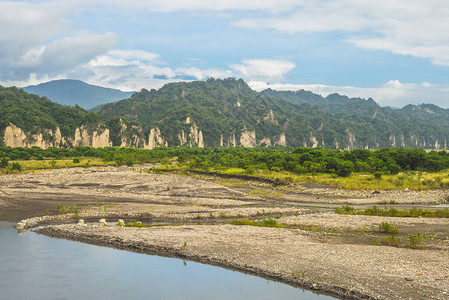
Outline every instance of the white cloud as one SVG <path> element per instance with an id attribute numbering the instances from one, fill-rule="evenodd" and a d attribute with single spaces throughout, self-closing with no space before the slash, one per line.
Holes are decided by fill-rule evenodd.
<path id="1" fill-rule="evenodd" d="M 27 51 L 19 61 L 17 62 L 16 67 L 31 68 L 37 68 L 41 70 L 46 69 L 51 70 L 64 69 L 67 67 L 72 67 L 88 61 L 93 57 L 105 52 L 117 45 L 117 37 L 114 33 L 98 34 L 94 34 L 86 32 L 81 32 L 75 36 L 67 37 L 59 39 L 51 43 L 33 48 Z"/>
<path id="2" fill-rule="evenodd" d="M 283 76 L 295 68 L 295 64 L 292 62 L 283 60 L 267 59 L 246 59 L 248 60 L 243 60 L 241 64 L 231 64 L 230 67 L 238 76 L 248 80 L 279 81 L 283 79 Z"/>
<path id="3" fill-rule="evenodd" d="M 257 30 L 266 29 L 272 29 L 283 32 L 294 33 L 328 32 L 333 31 L 345 32 L 349 34 L 348 42 L 358 47 L 377 50 L 383 50 L 398 54 L 430 59 L 435 64 L 449 66 L 449 21 L 449 2 L 442 0 L 425 1 L 417 0 L 398 0 L 394 1 L 388 0 L 367 1 L 349 0 L 324 0 L 322 1 L 304 1 L 287 13 L 278 14 L 266 17 L 257 17 L 243 19 L 235 21 L 234 25 Z"/>
<path id="4" fill-rule="evenodd" d="M 174 81 L 176 74 L 174 70 L 168 67 L 163 66 L 164 63 L 159 60 L 159 55 L 157 54 L 141 50 L 112 50 L 104 54 L 98 56 L 82 66 L 76 71 L 82 80 L 92 83 L 108 87 L 112 87 L 127 90 L 138 90 L 142 88 L 156 88 L 161 86 L 161 82 L 169 82 Z M 157 79 L 159 77 L 167 78 L 165 80 Z"/>
<path id="5" fill-rule="evenodd" d="M 292 84 L 267 84 L 266 82 L 258 81 L 249 82 L 250 87 L 255 90 L 260 91 L 269 88 L 281 91 L 296 91 L 302 89 L 316 93 L 325 97 L 330 94 L 334 93 L 338 93 L 349 97 L 372 98 L 378 103 L 383 106 L 403 107 L 408 104 L 432 103 L 445 108 L 449 108 L 449 85 L 438 85 L 425 82 L 420 84 L 416 83 L 402 83 L 397 80 L 391 80 L 381 86 L 367 88 L 348 86 L 331 86 L 319 84 L 298 85 Z"/>
<path id="6" fill-rule="evenodd" d="M 196 79 L 197 80 L 204 80 L 211 77 L 218 78 L 225 78 L 234 76 L 233 72 L 229 70 L 215 69 L 202 69 L 194 67 L 188 67 L 186 68 L 176 68 L 175 71 L 178 77 L 192 77 Z"/>
<path id="7" fill-rule="evenodd" d="M 36 78 L 47 78 L 61 76 L 63 72 L 73 68 L 92 59 L 102 53 L 106 52 L 117 45 L 118 39 L 114 33 L 97 34 L 84 31 L 76 31 L 72 29 L 68 16 L 82 9 L 85 1 L 61 1 L 25 2 L 0 2 L 0 80 L 8 82 L 22 82 Z"/>
<path id="8" fill-rule="evenodd" d="M 143 9 L 151 11 L 163 12 L 186 11 L 200 10 L 215 11 L 237 10 L 264 11 L 277 12 L 286 11 L 298 5 L 298 2 L 302 2 L 304 1 L 292 0 L 248 0 L 244 1 L 238 0 L 172 0 L 168 1 L 164 0 L 149 0 L 145 1 L 137 0 L 130 0 L 126 1 L 118 0 L 97 0 L 96 3 L 100 3 L 111 6 L 120 7 L 127 10 L 134 9 Z"/>
<path id="9" fill-rule="evenodd" d="M 121 51 L 113 50 L 104 55 L 99 56 L 83 66 L 84 70 L 80 70 L 77 72 L 88 74 L 87 80 L 90 82 L 94 81 L 98 84 L 105 86 L 112 86 L 127 90 L 137 90 L 141 88 L 156 88 L 161 86 L 161 81 L 162 83 L 184 80 L 204 80 L 210 77 L 218 78 L 235 77 L 241 77 L 246 80 L 257 80 L 278 81 L 282 79 L 283 75 L 292 70 L 295 66 L 292 62 L 280 60 L 250 59 L 244 60 L 239 64 L 232 64 L 229 69 L 212 68 L 186 67 L 180 67 L 173 69 L 169 67 L 164 67 L 164 62 L 158 60 L 159 56 L 156 54 L 143 51 Z M 139 57 L 144 57 L 149 58 L 145 61 L 135 61 L 137 52 Z M 86 72 L 87 69 L 92 73 Z"/>

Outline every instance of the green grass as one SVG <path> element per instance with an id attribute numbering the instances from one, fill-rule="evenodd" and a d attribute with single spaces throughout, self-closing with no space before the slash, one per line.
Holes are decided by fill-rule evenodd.
<path id="1" fill-rule="evenodd" d="M 379 229 L 384 232 L 386 232 L 392 234 L 397 234 L 399 231 L 398 227 L 387 222 L 381 222 L 379 225 Z"/>
<path id="2" fill-rule="evenodd" d="M 408 239 L 407 244 L 408 247 L 414 249 L 425 249 L 425 238 L 427 237 L 423 236 L 419 231 L 419 233 L 413 234 L 412 233 L 408 235 Z"/>
<path id="3" fill-rule="evenodd" d="M 272 171 L 264 169 L 257 169 L 249 174 L 242 168 L 235 168 L 215 169 L 211 167 L 206 171 L 213 174 L 235 175 L 238 176 L 245 175 L 249 178 L 265 180 L 269 180 L 275 185 L 280 185 L 310 183 L 325 185 L 337 188 L 352 190 L 402 190 L 406 189 L 411 190 L 423 190 L 443 188 L 449 188 L 449 176 L 448 178 L 449 169 L 438 172 L 430 173 L 432 172 L 408 171 L 393 175 L 389 174 L 376 175 L 365 173 L 354 173 L 346 177 L 340 177 L 335 174 L 321 173 L 296 174 L 291 172 L 283 171 Z M 166 165 L 153 168 L 149 172 L 177 171 L 182 173 L 190 170 L 195 171 L 205 171 L 205 170 L 190 168 L 185 165 L 175 165 L 169 166 Z"/>
<path id="4" fill-rule="evenodd" d="M 419 208 L 404 209 L 388 208 L 383 209 L 373 205 L 373 208 L 368 208 L 359 210 L 355 210 L 353 207 L 345 206 L 341 207 L 343 208 L 337 208 L 333 211 L 338 214 L 363 215 L 376 216 L 399 217 L 412 217 L 441 218 L 449 218 L 449 210 L 448 208 L 436 210 L 431 210 Z"/>
<path id="5" fill-rule="evenodd" d="M 137 228 L 143 227 L 147 227 L 146 225 L 139 221 L 133 220 L 133 221 L 126 223 L 125 222 L 125 227 L 139 227 Z"/>
<path id="6" fill-rule="evenodd" d="M 401 245 L 401 238 L 394 234 L 390 234 L 390 235 L 385 236 L 374 240 L 375 245 L 376 244 L 389 246 L 400 247 Z"/>
<path id="7" fill-rule="evenodd" d="M 267 227 L 283 228 L 287 227 L 283 224 L 278 223 L 275 219 L 272 218 L 268 218 L 261 221 L 242 219 L 232 221 L 228 224 L 235 225 L 243 225 L 250 226 Z"/>
<path id="8" fill-rule="evenodd" d="M 81 158 L 78 160 L 71 159 L 49 160 L 23 160 L 11 162 L 12 163 L 18 163 L 22 166 L 22 171 L 28 171 L 48 169 L 56 169 L 77 167 L 96 166 L 106 166 L 115 165 L 115 162 L 106 162 L 99 158 Z"/>

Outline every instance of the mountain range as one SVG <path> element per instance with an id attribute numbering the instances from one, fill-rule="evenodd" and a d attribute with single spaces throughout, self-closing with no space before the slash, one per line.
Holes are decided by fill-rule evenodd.
<path id="1" fill-rule="evenodd" d="M 353 149 L 357 148 L 376 149 L 386 147 L 438 149 L 446 149 L 449 138 L 449 110 L 430 104 L 408 105 L 401 109 L 394 109 L 380 106 L 372 99 L 349 98 L 335 93 L 325 97 L 304 90 L 281 92 L 268 89 L 261 92 L 254 91 L 241 79 L 211 79 L 204 81 L 180 82 L 167 84 L 158 90 L 141 90 L 122 100 L 101 105 L 95 108 L 96 113 L 89 112 L 80 107 L 71 107 L 58 104 L 16 88 L 1 88 L 0 93 L 0 141 L 3 145 L 29 147 L 34 146 L 48 147 L 97 146 L 156 147 L 179 146 L 201 147 L 212 146 L 243 146 L 248 147 L 265 146 L 320 147 L 339 149 Z"/>
<path id="2" fill-rule="evenodd" d="M 56 80 L 36 85 L 27 86 L 22 89 L 27 92 L 35 94 L 44 97 L 44 96 L 59 104 L 75 106 L 73 105 L 78 105 L 83 108 L 89 109 L 102 104 L 119 100 L 131 97 L 134 92 L 124 92 L 120 90 L 91 85 L 79 80 L 63 79 L 65 80 Z"/>

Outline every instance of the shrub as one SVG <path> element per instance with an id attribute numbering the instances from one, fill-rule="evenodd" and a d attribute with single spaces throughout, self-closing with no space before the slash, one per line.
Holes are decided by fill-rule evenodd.
<path id="1" fill-rule="evenodd" d="M 382 172 L 377 171 L 373 173 L 374 178 L 378 180 L 380 180 L 382 177 Z"/>
<path id="2" fill-rule="evenodd" d="M 397 234 L 399 231 L 398 227 L 387 222 L 381 222 L 379 225 L 379 229 L 384 232 L 386 232 L 392 234 Z"/>
<path id="3" fill-rule="evenodd" d="M 76 164 L 80 163 L 80 159 L 78 158 L 74 158 L 72 162 L 75 164 Z"/>
<path id="4" fill-rule="evenodd" d="M 14 171 L 20 171 L 18 172 L 22 171 L 22 166 L 21 164 L 17 162 L 13 162 L 11 165 L 11 170 Z"/>
<path id="5" fill-rule="evenodd" d="M 8 166 L 9 162 L 9 161 L 8 159 L 4 157 L 4 159 L 3 157 L 0 161 L 0 167 L 2 168 L 6 168 Z"/>
<path id="6" fill-rule="evenodd" d="M 380 244 L 385 245 L 397 247 L 401 246 L 400 245 L 401 240 L 400 237 L 397 236 L 393 234 L 383 237 L 380 241 Z"/>
<path id="7" fill-rule="evenodd" d="M 409 234 L 408 239 L 408 247 L 415 249 L 423 249 L 425 248 L 424 241 L 425 238 L 420 232 L 416 234 Z"/>
<path id="8" fill-rule="evenodd" d="M 133 220 L 133 221 L 126 223 L 125 224 L 126 227 L 146 227 L 146 225 L 139 221 Z"/>

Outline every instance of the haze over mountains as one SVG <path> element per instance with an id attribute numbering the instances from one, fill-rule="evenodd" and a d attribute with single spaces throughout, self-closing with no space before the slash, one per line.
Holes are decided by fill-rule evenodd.
<path id="1" fill-rule="evenodd" d="M 107 99 L 124 96 L 128 98 L 116 102 L 104 104 L 96 108 L 99 114 L 88 112 L 79 107 L 65 107 L 15 88 L 1 88 L 0 93 L 0 141 L 3 145 L 29 147 L 33 146 L 50 147 L 92 146 L 97 147 L 112 146 L 143 147 L 148 148 L 174 146 L 204 147 L 209 146 L 244 146 L 248 147 L 263 146 L 322 147 L 338 149 L 350 149 L 359 148 L 376 149 L 386 147 L 444 149 L 449 147 L 449 110 L 433 105 L 409 105 L 401 109 L 393 109 L 379 106 L 373 99 L 350 98 L 336 94 L 325 97 L 302 90 L 295 92 L 280 92 L 269 89 L 261 92 L 254 91 L 241 79 L 227 78 L 202 81 L 170 83 L 157 90 L 142 90 L 131 95 L 116 90 L 94 87 L 78 81 L 67 80 L 40 85 L 51 92 L 53 86 L 61 96 L 66 96 L 78 88 L 84 91 L 77 96 L 61 97 L 58 101 L 71 105 L 77 104 L 89 108 Z"/>
<path id="2" fill-rule="evenodd" d="M 36 85 L 29 86 L 22 88 L 26 91 L 44 97 L 44 96 L 59 104 L 74 106 L 76 104 L 86 109 L 90 109 L 96 106 L 106 103 L 116 101 L 122 99 L 128 98 L 135 92 L 124 92 L 120 90 L 91 85 L 79 80 L 64 79 L 66 80 L 56 80 Z"/>

